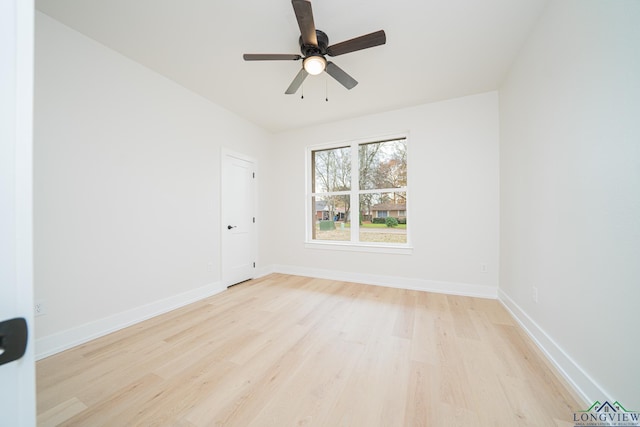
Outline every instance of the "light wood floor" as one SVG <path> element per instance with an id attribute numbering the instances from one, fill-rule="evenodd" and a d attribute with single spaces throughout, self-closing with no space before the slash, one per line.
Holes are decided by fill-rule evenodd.
<path id="1" fill-rule="evenodd" d="M 111 426 L 366 426 L 570 426 L 573 413 L 585 405 L 577 403 L 524 333 L 497 301 L 275 274 L 230 288 L 225 292 L 37 362 L 38 425 Z"/>

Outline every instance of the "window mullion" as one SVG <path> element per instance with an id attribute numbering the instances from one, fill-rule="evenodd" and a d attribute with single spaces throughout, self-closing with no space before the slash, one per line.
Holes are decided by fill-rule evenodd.
<path id="1" fill-rule="evenodd" d="M 396 187 L 394 188 L 381 188 L 379 189 L 377 188 L 369 190 L 360 190 L 360 194 L 365 194 L 386 193 L 401 192 L 405 192 L 407 191 L 407 187 Z"/>
<path id="2" fill-rule="evenodd" d="M 313 197 L 324 196 L 331 196 L 350 195 L 351 193 L 350 189 L 349 191 L 341 191 L 329 192 L 311 193 L 312 198 Z"/>
<path id="3" fill-rule="evenodd" d="M 350 203 L 352 207 L 351 210 L 351 242 L 359 242 L 360 207 L 359 204 L 359 169 L 358 144 L 355 142 L 351 144 L 351 188 Z"/>

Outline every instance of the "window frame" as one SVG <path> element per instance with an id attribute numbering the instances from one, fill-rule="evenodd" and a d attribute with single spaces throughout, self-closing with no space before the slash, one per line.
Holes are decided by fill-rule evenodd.
<path id="1" fill-rule="evenodd" d="M 313 152 L 317 151 L 335 149 L 343 147 L 351 147 L 351 190 L 334 192 L 351 196 L 351 205 L 358 207 L 357 212 L 359 216 L 359 198 L 362 193 L 382 193 L 400 190 L 396 188 L 391 189 L 385 188 L 369 190 L 360 190 L 359 185 L 359 148 L 360 144 L 378 143 L 396 140 L 404 140 L 406 145 L 407 169 L 407 186 L 399 188 L 406 194 L 406 217 L 410 216 L 409 176 L 410 172 L 410 148 L 408 132 L 395 133 L 354 139 L 337 141 L 307 146 L 305 150 L 305 195 L 304 199 L 305 207 L 305 248 L 316 249 L 403 254 L 410 254 L 414 251 L 411 242 L 411 234 L 412 226 L 407 227 L 407 239 L 405 243 L 359 242 L 359 221 L 351 221 L 351 232 L 350 241 L 314 240 L 312 229 L 315 225 L 315 208 L 313 201 L 315 197 L 334 193 L 313 193 Z"/>

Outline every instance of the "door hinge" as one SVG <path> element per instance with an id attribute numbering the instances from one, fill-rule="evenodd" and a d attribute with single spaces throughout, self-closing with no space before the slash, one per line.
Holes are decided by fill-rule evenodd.
<path id="1" fill-rule="evenodd" d="M 256 221 L 255 217 L 253 217 L 253 223 L 257 222 Z"/>
<path id="2" fill-rule="evenodd" d="M 253 268 L 257 267 L 256 266 L 256 264 L 254 261 L 253 263 Z"/>
<path id="3" fill-rule="evenodd" d="M 253 177 L 255 180 L 255 173 L 254 171 L 252 175 Z"/>

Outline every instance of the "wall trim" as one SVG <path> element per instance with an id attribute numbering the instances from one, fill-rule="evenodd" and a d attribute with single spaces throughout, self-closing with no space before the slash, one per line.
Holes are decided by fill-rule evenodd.
<path id="1" fill-rule="evenodd" d="M 288 274 L 325 279 L 351 282 L 402 289 L 425 291 L 446 294 L 493 299 L 497 298 L 497 287 L 483 285 L 430 280 L 358 273 L 302 267 L 286 265 L 273 265 L 271 271 L 277 273 Z"/>
<path id="2" fill-rule="evenodd" d="M 510 297 L 501 289 L 498 290 L 498 299 L 534 342 L 561 375 L 573 389 L 577 393 L 576 397 L 582 399 L 586 407 L 595 401 L 603 398 L 610 399 L 611 395 L 601 388 L 591 376 L 587 373 L 552 338 Z"/>
<path id="3" fill-rule="evenodd" d="M 40 338 L 36 338 L 35 345 L 36 360 L 39 360 L 127 327 L 202 299 L 219 293 L 227 289 L 219 282 L 215 282 L 210 284 L 176 295 L 115 314 Z"/>
<path id="4" fill-rule="evenodd" d="M 273 266 L 267 266 L 265 267 L 260 267 L 256 268 L 255 273 L 253 279 L 258 279 L 268 275 L 274 273 Z"/>

